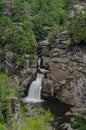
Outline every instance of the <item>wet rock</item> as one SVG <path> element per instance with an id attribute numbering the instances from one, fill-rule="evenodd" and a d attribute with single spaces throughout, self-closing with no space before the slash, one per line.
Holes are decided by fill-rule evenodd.
<path id="1" fill-rule="evenodd" d="M 70 120 L 72 122 L 74 122 L 75 118 L 72 117 Z"/>
<path id="2" fill-rule="evenodd" d="M 67 116 L 69 116 L 73 114 L 69 111 L 64 114 Z"/>
<path id="3" fill-rule="evenodd" d="M 50 70 L 50 66 L 51 62 L 50 58 L 42 56 L 44 57 L 42 57 L 43 59 L 42 67 L 44 67 L 46 69 Z"/>
<path id="4" fill-rule="evenodd" d="M 53 84 L 52 80 L 48 80 L 44 79 L 42 82 L 42 97 L 45 97 L 46 94 L 46 98 L 51 97 L 49 96 L 54 96 L 54 91 Z"/>
<path id="5" fill-rule="evenodd" d="M 61 125 L 60 128 L 62 128 L 63 130 L 67 129 L 65 130 L 74 130 L 70 127 L 72 126 L 68 123 L 65 123 Z"/>
<path id="6" fill-rule="evenodd" d="M 34 71 L 29 74 L 25 76 L 27 77 L 22 78 L 20 81 L 20 86 L 22 86 L 22 89 L 23 93 L 22 91 L 23 95 L 22 96 L 26 94 L 27 94 L 28 90 L 29 87 L 32 81 L 36 79 L 36 72 Z"/>

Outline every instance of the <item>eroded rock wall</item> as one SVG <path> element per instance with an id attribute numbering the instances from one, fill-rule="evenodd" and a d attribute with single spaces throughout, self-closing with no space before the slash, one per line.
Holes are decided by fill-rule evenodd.
<path id="1" fill-rule="evenodd" d="M 78 107 L 85 106 L 86 108 L 86 54 L 85 49 L 86 51 L 86 46 L 74 47 L 72 51 L 68 50 L 67 47 L 70 41 L 70 37 L 68 32 L 66 31 L 65 31 L 61 33 L 60 32 L 57 39 L 55 43 L 51 43 L 51 48 L 50 52 L 48 49 L 48 45 L 50 45 L 50 42 L 49 44 L 48 39 L 46 39 L 40 43 L 39 44 L 39 48 L 41 45 L 41 53 L 43 60 L 43 66 L 47 67 L 45 66 L 48 64 L 50 71 L 51 72 L 47 74 L 43 81 L 42 96 L 42 97 L 46 99 L 51 97 L 55 97 L 61 101 L 65 103 L 71 104 Z"/>

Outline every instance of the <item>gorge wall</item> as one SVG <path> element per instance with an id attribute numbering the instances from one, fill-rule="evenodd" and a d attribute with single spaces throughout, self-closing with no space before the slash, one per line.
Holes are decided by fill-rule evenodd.
<path id="1" fill-rule="evenodd" d="M 78 107 L 85 106 L 86 108 L 86 51 L 85 53 L 86 46 L 74 47 L 72 51 L 70 51 L 67 49 L 67 45 L 68 45 L 70 41 L 70 37 L 68 32 L 66 31 L 59 33 L 55 43 L 50 43 L 47 38 L 43 41 L 38 43 L 39 48 L 41 48 L 41 55 L 43 59 L 43 67 L 44 65 L 47 69 L 47 65 L 48 67 L 49 65 L 50 73 L 46 75 L 46 79 L 43 80 L 42 96 L 46 99 L 50 97 L 55 97 L 61 101 L 65 103 L 71 104 L 76 106 Z M 51 46 L 51 48 L 49 51 L 49 46 Z"/>
<path id="2" fill-rule="evenodd" d="M 38 43 L 38 47 L 41 48 L 41 55 L 43 59 L 43 66 L 45 66 L 45 68 L 49 68 L 50 69 L 50 73 L 46 75 L 46 79 L 43 80 L 42 97 L 46 99 L 50 98 L 51 97 L 55 97 L 61 101 L 65 103 L 71 104 L 75 106 L 80 108 L 81 107 L 86 108 L 86 45 L 76 46 L 70 50 L 68 50 L 68 46 L 70 42 L 70 36 L 69 32 L 65 30 L 65 31 L 62 32 L 57 34 L 56 37 L 56 41 L 52 42 L 49 41 L 49 38 L 46 38 L 45 40 Z M 72 22 L 78 13 L 79 14 L 81 11 L 83 14 L 83 9 L 86 5 L 86 3 L 84 2 L 80 2 L 82 3 L 73 6 L 69 6 L 69 18 Z"/>

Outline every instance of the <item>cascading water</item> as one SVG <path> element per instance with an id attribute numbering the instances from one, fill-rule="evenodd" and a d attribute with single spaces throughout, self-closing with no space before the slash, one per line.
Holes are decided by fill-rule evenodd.
<path id="1" fill-rule="evenodd" d="M 69 106 L 64 104 L 63 104 L 57 100 L 51 100 L 51 99 L 47 101 L 45 99 L 45 101 L 41 99 L 41 92 L 42 84 L 42 80 L 46 73 L 49 73 L 50 71 L 44 68 L 43 69 L 41 58 L 38 58 L 38 65 L 37 69 L 38 71 L 37 75 L 36 80 L 33 81 L 30 86 L 28 92 L 27 96 L 24 98 L 23 97 L 23 101 L 27 103 L 30 102 L 32 103 L 33 107 L 37 107 L 35 108 L 39 107 L 37 108 L 41 107 L 46 110 L 50 109 L 51 113 L 54 115 L 55 119 L 55 124 L 54 126 L 54 121 L 52 125 L 55 127 L 57 127 L 56 130 L 58 127 L 58 130 L 59 130 L 59 125 L 60 127 L 62 121 L 62 125 L 65 121 L 69 121 L 69 117 L 68 119 L 64 114 L 68 111 L 69 111 Z"/>
<path id="2" fill-rule="evenodd" d="M 39 102 L 44 100 L 41 100 L 41 92 L 42 84 L 41 86 L 42 79 L 44 75 L 39 73 L 37 73 L 37 77 L 36 80 L 31 83 L 30 88 L 28 92 L 27 98 L 26 96 L 23 100 L 25 102 Z"/>
<path id="3" fill-rule="evenodd" d="M 41 58 L 38 58 L 38 67 L 42 66 L 41 65 Z"/>
<path id="4" fill-rule="evenodd" d="M 38 67 L 39 73 L 37 73 L 37 76 L 36 80 L 31 83 L 28 93 L 27 97 L 26 97 L 22 100 L 25 102 L 39 102 L 43 101 L 41 98 L 41 90 L 42 86 L 41 83 L 42 85 L 42 80 L 44 76 L 45 73 L 47 73 L 47 70 L 40 68 L 41 64 L 41 58 L 38 58 Z"/>

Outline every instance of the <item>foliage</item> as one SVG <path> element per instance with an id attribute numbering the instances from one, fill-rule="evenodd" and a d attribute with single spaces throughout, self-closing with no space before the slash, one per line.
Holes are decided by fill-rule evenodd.
<path id="1" fill-rule="evenodd" d="M 46 25 L 47 27 L 51 27 L 51 28 L 56 25 L 61 26 L 59 25 L 64 26 L 66 24 L 67 16 L 67 11 L 65 7 L 66 7 L 65 2 L 62 0 L 57 0 L 59 1 L 55 0 L 56 1 L 50 0 L 52 1 L 44 0 L 32 0 L 34 1 L 29 1 L 31 9 L 30 12 L 31 10 L 31 14 L 33 18 L 32 20 L 33 24 L 33 30 L 35 34 L 37 39 L 39 39 L 44 38 L 47 34 Z"/>
<path id="2" fill-rule="evenodd" d="M 1 1 L 0 2 L 0 50 L 4 50 L 2 51 L 4 52 L 0 51 L 0 63 L 2 64 L 5 60 L 5 50 L 7 47 L 8 51 L 12 51 L 16 56 L 16 58 L 13 57 L 13 61 L 19 64 L 19 67 L 21 63 L 23 67 L 24 60 L 25 60 L 18 57 L 22 54 L 29 54 L 33 55 L 35 51 L 35 44 L 36 42 L 34 34 L 32 30 L 32 25 L 29 17 L 29 7 L 28 9 L 29 3 L 28 5 L 27 1 L 15 0 L 10 1 L 8 0 L 3 0 Z"/>
<path id="3" fill-rule="evenodd" d="M 86 9 L 84 10 L 82 10 L 84 11 L 80 13 L 79 16 L 77 16 L 69 30 L 71 35 L 71 42 L 69 46 L 71 46 L 79 44 L 85 44 L 86 42 Z"/>
<path id="4" fill-rule="evenodd" d="M 45 112 L 43 109 L 42 109 L 38 110 L 37 114 L 38 112 L 37 116 L 32 115 L 34 116 L 33 117 L 29 117 L 29 118 L 24 116 L 24 113 L 21 113 L 20 117 L 21 115 L 21 121 L 19 125 L 15 120 L 12 120 L 11 124 L 11 128 L 10 126 L 9 130 L 15 130 L 19 128 L 21 129 L 19 130 L 40 130 L 38 129 L 43 130 L 49 130 L 47 129 L 51 130 L 53 129 L 49 126 L 49 122 L 54 120 L 53 116 L 51 116 L 51 114 L 49 110 Z M 39 112 L 40 110 L 41 112 L 42 113 Z"/>
<path id="5" fill-rule="evenodd" d="M 79 130 L 86 130 L 86 119 L 82 117 L 78 116 L 79 117 L 76 117 L 75 121 L 71 124 L 72 126 L 72 128 Z"/>
<path id="6" fill-rule="evenodd" d="M 63 30 L 67 25 L 69 23 L 68 18 L 68 6 L 69 4 L 73 4 L 76 2 L 78 2 L 78 0 L 70 0 L 72 1 L 64 0 L 50 0 L 52 1 L 44 0 L 11 0 L 13 1 L 5 0 L 1 0 L 0 3 L 0 44 L 0 49 L 3 50 L 3 55 L 0 51 L 0 63 L 3 63 L 5 59 L 5 48 L 8 47 L 8 50 L 12 51 L 14 54 L 14 55 L 17 55 L 17 58 L 14 59 L 15 56 L 13 57 L 13 61 L 18 62 L 19 59 L 19 66 L 20 66 L 22 59 L 18 58 L 19 57 L 23 54 L 27 54 L 34 55 L 34 53 L 36 49 L 36 40 L 39 40 L 45 38 L 49 33 L 49 31 L 52 32 L 53 34 L 53 28 L 58 28 L 59 30 Z M 52 34 L 51 36 L 51 33 L 49 37 L 52 42 L 55 41 L 55 35 Z M 22 65 L 23 67 L 23 62 Z M 49 30 L 47 29 L 49 28 Z M 3 68 L 5 68 L 4 66 Z"/>
<path id="7" fill-rule="evenodd" d="M 11 117 L 12 116 L 11 105 L 11 101 L 12 97 L 15 97 L 16 96 L 20 98 L 19 90 L 19 86 L 15 83 L 13 79 L 9 78 L 6 74 L 2 73 L 0 73 L 0 130 L 6 130 L 5 122 L 6 123 L 7 123 Z"/>
<path id="8" fill-rule="evenodd" d="M 58 26 L 58 30 L 60 28 L 66 28 L 67 24 L 69 23 L 68 16 L 68 5 L 77 3 L 79 1 L 77 0 L 70 0 L 72 1 L 67 0 L 63 1 L 65 0 L 50 0 L 52 1 L 44 0 L 28 0 L 28 1 L 30 5 L 30 9 L 31 21 L 33 24 L 33 31 L 36 36 L 37 41 L 38 40 L 44 38 L 46 36 L 47 36 L 48 33 L 46 27 L 50 27 L 51 29 L 51 31 L 54 26 Z"/>
<path id="9" fill-rule="evenodd" d="M 19 128 L 21 129 L 19 130 L 38 130 L 40 127 L 40 130 L 47 130 L 49 127 L 49 122 L 54 120 L 54 119 L 49 110 L 46 112 L 42 109 L 37 110 L 37 116 L 29 117 L 30 118 L 26 117 L 25 117 L 24 113 L 21 109 L 20 111 L 19 114 L 20 112 L 20 117 L 19 121 L 20 121 L 19 123 L 13 118 L 11 108 L 11 101 L 10 101 L 12 97 L 16 96 L 19 97 L 19 92 L 18 88 L 19 88 L 15 82 L 5 74 L 1 73 L 0 76 L 0 130 L 6 130 L 6 125 L 5 123 L 9 122 L 9 127 L 8 125 L 9 130 L 15 130 Z M 49 129 L 51 130 L 51 128 Z"/>
<path id="10" fill-rule="evenodd" d="M 6 130 L 6 126 L 5 125 L 0 123 L 0 130 Z"/>
<path id="11" fill-rule="evenodd" d="M 25 58 L 21 57 L 21 55 L 15 54 L 12 60 L 15 64 L 16 65 L 20 67 L 23 67 L 24 63 L 24 59 Z"/>
<path id="12" fill-rule="evenodd" d="M 43 26 L 38 19 L 36 23 L 36 20 L 34 23 L 33 30 L 37 40 L 44 38 L 47 34 L 47 32 L 43 27 Z"/>
<path id="13" fill-rule="evenodd" d="M 6 99 L 19 94 L 20 93 L 16 93 L 19 91 L 16 92 L 17 89 L 14 89 L 18 87 L 16 83 L 10 78 L 7 78 L 9 77 L 5 74 L 1 73 L 0 76 L 0 103 L 2 103 L 4 99 Z"/>
<path id="14" fill-rule="evenodd" d="M 48 36 L 48 38 L 51 44 L 52 43 L 56 41 L 56 33 L 55 32 L 51 32 Z"/>
<path id="15" fill-rule="evenodd" d="M 72 1 L 66 0 L 36 0 L 10 0 L 12 1 L 6 0 L 0 0 L 0 64 L 3 63 L 5 64 L 5 58 L 6 60 L 5 54 L 7 50 L 11 52 L 13 52 L 12 62 L 13 62 L 15 66 L 18 66 L 17 70 L 19 71 L 19 69 L 23 67 L 25 62 L 23 56 L 23 54 L 29 54 L 30 65 L 31 67 L 32 61 L 33 61 L 36 48 L 36 40 L 39 40 L 46 37 L 48 35 L 49 40 L 51 43 L 55 42 L 56 37 L 56 33 L 53 30 L 53 28 L 64 30 L 69 22 L 68 19 L 68 5 L 78 2 L 78 0 L 70 0 Z M 19 97 L 19 86 L 10 78 L 5 74 L 1 73 L 0 74 L 0 130 L 6 130 L 6 124 L 10 117 L 9 116 L 11 112 L 10 99 L 15 96 Z M 9 130 L 15 130 L 20 127 L 20 130 L 39 130 L 37 129 L 44 130 L 48 130 L 49 128 L 49 122 L 53 120 L 53 117 L 52 117 L 50 112 L 48 111 L 46 112 L 41 109 L 38 110 L 38 115 L 35 117 L 28 117 L 30 118 L 25 117 L 24 113 L 22 111 L 22 115 L 19 117 L 21 118 L 19 124 L 13 119 L 11 120 L 11 124 L 9 128 Z M 84 43 L 86 43 L 86 12 L 84 9 L 84 13 L 82 13 L 76 18 L 75 19 L 71 27 L 70 28 L 71 40 L 71 44 Z M 85 119 L 81 117 L 77 117 L 75 121 L 72 125 L 73 128 L 78 128 L 78 130 L 85 130 L 86 126 L 86 121 Z M 51 45 L 48 46 L 49 50 L 51 49 Z"/>
<path id="16" fill-rule="evenodd" d="M 10 99 L 11 97 L 13 97 L 13 96 L 19 96 L 19 90 L 18 90 L 19 87 L 18 86 L 14 81 L 13 79 L 9 78 L 6 74 L 3 73 L 0 73 L 0 104 L 2 104 L 3 100 L 5 100 L 5 99 Z M 1 105 L 0 106 L 1 106 Z"/>
<path id="17" fill-rule="evenodd" d="M 33 62 L 34 56 L 32 55 L 30 55 L 29 60 L 29 64 L 31 68 Z"/>

